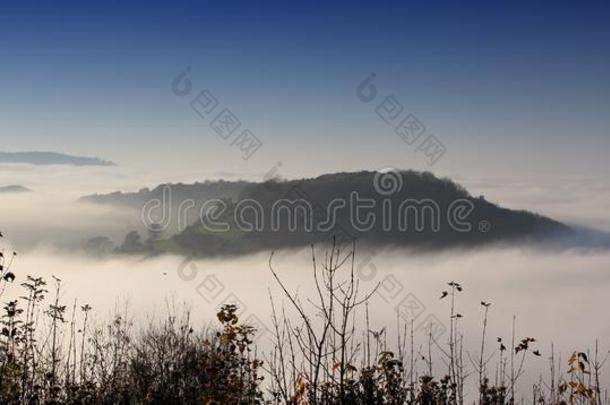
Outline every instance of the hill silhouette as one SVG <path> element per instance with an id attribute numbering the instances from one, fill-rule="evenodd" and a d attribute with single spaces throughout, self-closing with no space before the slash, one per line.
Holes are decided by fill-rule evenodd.
<path id="1" fill-rule="evenodd" d="M 329 174 L 307 179 L 244 184 L 236 198 L 228 196 L 222 200 L 224 209 L 220 213 L 218 202 L 203 220 L 195 222 L 177 234 L 158 241 L 154 245 L 160 251 L 175 251 L 194 255 L 241 254 L 270 249 L 290 248 L 328 241 L 334 237 L 346 243 L 357 238 L 359 245 L 436 248 L 472 246 L 501 242 L 541 242 L 574 236 L 574 230 L 561 223 L 534 213 L 503 208 L 480 197 L 473 197 L 462 187 L 451 180 L 438 178 L 428 172 L 402 171 L 393 174 L 401 186 L 391 193 L 385 193 L 378 183 L 386 175 L 376 172 L 363 172 Z M 373 224 L 365 227 L 358 224 L 350 210 L 355 196 L 371 206 L 361 210 L 361 216 L 375 219 Z M 293 207 L 296 216 L 291 224 L 286 210 L 277 208 L 298 201 L 302 207 L 312 207 L 308 214 Z M 220 232 L 211 228 L 207 222 L 228 224 L 228 230 Z M 259 208 L 258 222 L 254 209 L 244 209 L 245 201 L 255 202 Z M 339 200 L 346 201 L 346 207 L 334 211 L 328 208 Z M 326 223 L 330 216 L 335 219 L 334 227 L 320 227 Z M 245 229 L 244 225 L 256 224 L 255 229 Z M 470 213 L 464 217 L 466 207 Z M 307 227 L 309 216 L 311 228 Z"/>

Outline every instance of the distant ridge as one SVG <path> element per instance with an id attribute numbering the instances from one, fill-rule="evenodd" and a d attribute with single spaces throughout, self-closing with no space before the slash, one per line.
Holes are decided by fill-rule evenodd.
<path id="1" fill-rule="evenodd" d="M 88 195 L 80 198 L 79 201 L 82 202 L 113 205 L 123 207 L 131 207 L 139 210 L 148 201 L 152 199 L 162 199 L 164 191 L 171 191 L 172 205 L 178 207 L 184 200 L 191 199 L 201 202 L 214 198 L 237 198 L 242 191 L 248 187 L 252 187 L 255 183 L 244 181 L 228 181 L 220 180 L 218 181 L 211 181 L 199 182 L 191 184 L 175 183 L 170 183 L 162 184 L 152 189 L 144 188 L 136 192 L 115 192 L 107 194 L 98 194 Z"/>
<path id="2" fill-rule="evenodd" d="M 194 255 L 209 256 L 213 255 L 254 253 L 259 251 L 298 247 L 327 242 L 334 237 L 347 241 L 357 239 L 360 245 L 374 246 L 415 247 L 430 249 L 480 246 L 491 243 L 550 243 L 575 236 L 574 230 L 564 224 L 531 212 L 503 208 L 480 197 L 473 197 L 463 187 L 449 179 L 436 177 L 431 172 L 394 171 L 385 178 L 394 177 L 396 181 L 390 195 L 383 187 L 392 185 L 377 181 L 385 174 L 367 171 L 325 174 L 318 177 L 284 181 L 270 181 L 252 184 L 242 190 L 237 200 L 256 200 L 263 210 L 261 230 L 244 231 L 235 226 L 236 202 L 227 200 L 223 214 L 214 216 L 214 223 L 229 223 L 231 232 L 213 232 L 203 226 L 201 220 L 193 223 L 181 232 L 157 243 L 158 251 L 185 252 Z M 433 201 L 440 211 L 438 231 L 429 226 L 418 229 L 403 230 L 395 226 L 387 230 L 382 220 L 377 220 L 367 229 L 357 229 L 344 211 L 335 216 L 337 226 L 327 231 L 309 232 L 298 226 L 292 231 L 285 224 L 275 229 L 270 222 L 275 216 L 272 211 L 277 201 L 299 199 L 309 202 L 311 207 L 317 207 L 324 219 L 333 200 L 349 201 L 353 192 L 357 192 L 361 199 L 375 202 L 374 206 L 366 211 L 378 219 L 384 218 L 383 199 L 391 200 L 395 207 L 406 201 Z M 451 205 L 460 200 L 468 200 L 472 208 L 467 220 L 471 225 L 470 230 L 464 231 L 451 226 L 449 222 Z M 397 209 L 389 219 L 392 224 L 399 224 Z"/>
<path id="3" fill-rule="evenodd" d="M 85 166 L 116 166 L 113 162 L 91 157 L 74 156 L 56 152 L 27 151 L 25 152 L 0 152 L 0 163 L 22 163 L 34 165 L 62 165 Z"/>
<path id="4" fill-rule="evenodd" d="M 483 197 L 473 197 L 463 187 L 449 179 L 436 177 L 432 173 L 403 170 L 388 174 L 367 171 L 325 174 L 317 177 L 291 180 L 270 180 L 262 183 L 221 181 L 189 184 L 167 184 L 133 193 L 116 193 L 83 197 L 79 201 L 133 208 L 140 214 L 149 201 L 163 202 L 163 211 L 155 208 L 165 221 L 160 231 L 152 231 L 151 238 L 144 243 L 136 231 L 129 234 L 119 251 L 123 253 L 170 253 L 206 256 L 254 253 L 259 251 L 298 247 L 327 242 L 335 237 L 348 241 L 357 239 L 362 246 L 420 247 L 426 249 L 473 247 L 493 243 L 546 244 L 550 246 L 572 246 L 580 243 L 583 235 L 565 224 L 531 212 L 507 209 L 488 201 Z M 363 201 L 374 202 L 365 212 L 379 219 L 366 229 L 355 227 L 348 209 L 338 212 L 334 228 L 323 231 L 304 230 L 302 221 L 292 230 L 285 223 L 277 228 L 270 221 L 277 216 L 272 212 L 278 201 L 299 200 L 309 204 L 318 216 L 317 222 L 325 218 L 329 208 L 337 200 L 348 202 L 355 191 Z M 424 226 L 418 229 L 411 225 L 408 229 L 386 226 L 387 220 L 392 224 L 400 224 L 399 204 L 410 201 L 414 204 L 434 202 L 438 226 Z M 239 201 L 255 201 L 262 211 L 255 229 L 244 229 L 237 226 L 236 213 Z M 226 208 L 212 218 L 214 223 L 230 224 L 225 232 L 217 232 L 203 226 L 201 217 L 203 204 L 210 199 L 222 199 Z M 456 219 L 455 202 L 468 202 L 471 209 L 467 216 L 468 230 L 453 227 L 450 221 Z M 405 211 L 411 224 L 430 220 L 430 210 L 416 210 Z M 381 181 L 384 177 L 395 180 L 394 184 Z M 383 210 L 390 201 L 393 211 Z M 246 212 L 252 224 L 252 212 Z"/>
<path id="5" fill-rule="evenodd" d="M 6 186 L 0 186 L 0 193 L 16 193 L 31 192 L 32 190 L 22 186 L 18 185 L 10 185 Z"/>

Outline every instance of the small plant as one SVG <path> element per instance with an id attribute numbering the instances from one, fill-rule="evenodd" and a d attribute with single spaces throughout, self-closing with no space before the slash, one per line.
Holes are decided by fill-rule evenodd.
<path id="1" fill-rule="evenodd" d="M 591 367 L 588 357 L 584 352 L 573 352 L 568 361 L 569 368 L 567 372 L 567 380 L 561 383 L 558 388 L 559 394 L 563 397 L 567 397 L 567 403 L 571 405 L 574 404 L 597 404 L 600 399 L 599 394 L 600 391 L 598 386 L 593 385 Z"/>

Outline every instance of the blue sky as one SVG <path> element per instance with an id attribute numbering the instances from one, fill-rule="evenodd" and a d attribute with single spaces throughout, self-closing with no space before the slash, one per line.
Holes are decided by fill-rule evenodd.
<path id="1" fill-rule="evenodd" d="M 136 5 L 117 1 L 93 2 L 4 2 L 0 8 L 0 81 L 2 117 L 0 128 L 5 148 L 13 150 L 39 149 L 96 155 L 126 163 L 135 155 L 151 155 L 170 149 L 180 151 L 168 157 L 168 165 L 205 158 L 218 165 L 213 159 L 228 154 L 227 147 L 170 89 L 171 80 L 186 66 L 191 66 L 194 88 L 207 88 L 268 146 L 264 161 L 249 165 L 260 170 L 274 160 L 299 159 L 296 149 L 342 153 L 346 145 L 353 158 L 343 156 L 336 169 L 378 164 L 386 156 L 393 165 L 418 166 L 405 151 L 405 164 L 396 150 L 404 147 L 368 106 L 356 100 L 354 89 L 369 72 L 377 72 L 376 84 L 383 95 L 393 95 L 456 154 L 453 170 L 459 170 L 460 160 L 470 161 L 472 144 L 508 151 L 515 148 L 515 160 L 526 145 L 540 147 L 556 140 L 564 149 L 574 150 L 587 144 L 607 146 L 609 123 L 610 7 L 607 3 L 521 2 L 305 2 L 301 4 L 238 2 L 143 2 Z M 234 165 L 246 167 L 238 158 Z"/>

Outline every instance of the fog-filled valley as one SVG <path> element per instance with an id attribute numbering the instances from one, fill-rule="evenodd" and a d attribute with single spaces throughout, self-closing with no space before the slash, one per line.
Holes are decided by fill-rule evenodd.
<path id="1" fill-rule="evenodd" d="M 2 183 L 25 185 L 33 191 L 0 195 L 2 206 L 0 217 L 6 252 L 14 249 L 19 252 L 11 268 L 20 283 L 26 275 L 61 278 L 63 289 L 61 299 L 66 303 L 91 304 L 95 319 L 108 319 L 114 311 L 126 309 L 136 323 L 163 316 L 170 307 L 190 308 L 195 324 L 206 325 L 213 320 L 221 302 L 237 302 L 243 317 L 260 323 L 260 350 L 271 347 L 271 296 L 277 305 L 288 304 L 272 275 L 269 265 L 271 250 L 253 254 L 205 259 L 169 254 L 150 256 L 112 254 L 104 257 L 91 256 L 83 248 L 85 240 L 101 235 L 106 236 L 118 244 L 131 229 L 146 232 L 137 210 L 79 202 L 79 197 L 96 192 L 138 191 L 147 179 L 125 178 L 109 169 L 98 171 L 89 169 L 52 167 L 42 170 L 24 166 L 12 166 L 2 176 Z M 413 315 L 415 325 L 433 316 L 447 328 L 449 320 L 449 308 L 446 301 L 438 299 L 449 281 L 459 282 L 464 290 L 457 299 L 456 307 L 463 316 L 460 321 L 467 350 L 475 353 L 480 340 L 482 313 L 481 301 L 490 302 L 488 333 L 492 341 L 497 337 L 510 338 L 512 323 L 515 315 L 517 336 L 536 336 L 538 349 L 547 357 L 553 344 L 557 355 L 593 347 L 599 337 L 601 350 L 609 349 L 605 337 L 610 335 L 604 303 L 610 291 L 610 251 L 601 247 L 556 249 L 516 244 L 421 252 L 412 248 L 356 247 L 355 269 L 363 291 L 377 289 L 370 302 L 370 329 L 386 328 L 388 346 L 392 347 L 401 305 L 414 299 L 422 306 Z M 496 184 L 490 179 L 463 176 L 460 181 L 471 193 L 512 208 L 525 208 L 573 225 L 609 231 L 608 217 L 602 210 L 610 204 L 609 184 L 603 180 L 566 179 L 549 181 L 506 178 Z M 288 286 L 306 298 L 314 293 L 311 275 L 311 250 L 304 248 L 276 251 L 272 265 Z M 548 369 L 548 361 L 543 358 L 533 358 L 525 378 L 531 382 Z M 414 336 L 420 348 L 425 347 L 426 333 L 422 328 Z M 21 295 L 18 285 L 6 289 L 7 299 Z M 316 246 L 316 255 L 324 257 L 326 246 Z"/>
<path id="2" fill-rule="evenodd" d="M 60 0 L 52 2 L 0 2 L 0 112 L 0 405 L 205 405 L 220 404 L 261 405 L 610 405 L 610 319 L 606 311 L 610 294 L 610 87 L 610 2 L 246 2 L 145 2 Z"/>

